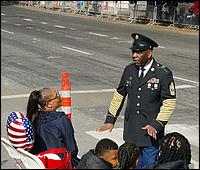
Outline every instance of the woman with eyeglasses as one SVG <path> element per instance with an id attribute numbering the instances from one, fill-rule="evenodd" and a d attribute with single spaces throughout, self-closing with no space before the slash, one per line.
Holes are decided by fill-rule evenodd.
<path id="1" fill-rule="evenodd" d="M 66 116 L 64 112 L 60 111 L 55 111 L 62 105 L 61 98 L 59 92 L 52 88 L 43 88 L 43 89 L 32 91 L 29 97 L 27 107 L 27 118 L 32 122 L 36 135 L 36 141 L 33 148 L 30 152 L 34 154 L 37 154 L 44 151 L 48 150 L 52 148 L 65 148 L 71 153 L 72 157 L 71 161 L 74 168 L 78 164 L 79 160 L 77 157 L 78 151 L 78 147 L 75 138 L 74 134 L 74 130 L 70 119 Z"/>

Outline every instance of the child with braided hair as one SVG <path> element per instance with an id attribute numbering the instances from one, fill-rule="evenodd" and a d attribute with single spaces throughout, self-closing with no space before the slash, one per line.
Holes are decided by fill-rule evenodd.
<path id="1" fill-rule="evenodd" d="M 118 155 L 119 163 L 119 167 L 117 168 L 122 169 L 134 169 L 136 166 L 138 162 L 139 158 L 140 151 L 138 146 L 137 146 L 133 143 L 128 143 L 126 142 L 120 146 L 119 149 Z"/>
<path id="2" fill-rule="evenodd" d="M 177 132 L 171 132 L 173 133 L 168 133 L 168 134 L 164 136 L 160 143 L 159 150 L 159 154 L 156 163 L 147 167 L 144 167 L 144 169 L 189 169 L 189 165 L 191 162 L 191 146 L 187 138 L 183 135 Z"/>

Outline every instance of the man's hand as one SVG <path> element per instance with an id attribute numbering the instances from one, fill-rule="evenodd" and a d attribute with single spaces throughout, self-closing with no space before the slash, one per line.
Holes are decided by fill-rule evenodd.
<path id="1" fill-rule="evenodd" d="M 144 127 L 142 127 L 142 129 L 147 130 L 148 135 L 149 135 L 156 139 L 156 136 L 157 132 L 155 128 L 154 129 L 151 125 L 147 125 Z"/>
<path id="2" fill-rule="evenodd" d="M 101 132 L 107 130 L 109 130 L 110 133 L 114 127 L 114 125 L 110 123 L 106 123 L 101 126 L 97 128 L 96 127 L 96 131 Z"/>

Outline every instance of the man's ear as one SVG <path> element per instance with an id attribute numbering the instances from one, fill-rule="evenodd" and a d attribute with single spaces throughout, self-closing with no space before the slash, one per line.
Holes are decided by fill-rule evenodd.
<path id="1" fill-rule="evenodd" d="M 149 59 L 152 55 L 152 50 L 150 49 L 148 49 L 147 53 Z"/>

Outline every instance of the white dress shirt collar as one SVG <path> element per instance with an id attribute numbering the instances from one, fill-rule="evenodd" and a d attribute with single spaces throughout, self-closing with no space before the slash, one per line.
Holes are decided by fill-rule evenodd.
<path id="1" fill-rule="evenodd" d="M 144 78 L 146 74 L 152 65 L 153 63 L 153 59 L 152 59 L 149 64 L 144 67 L 145 71 L 144 69 Z M 141 72 L 141 68 L 140 66 L 139 75 L 140 77 Z"/>

